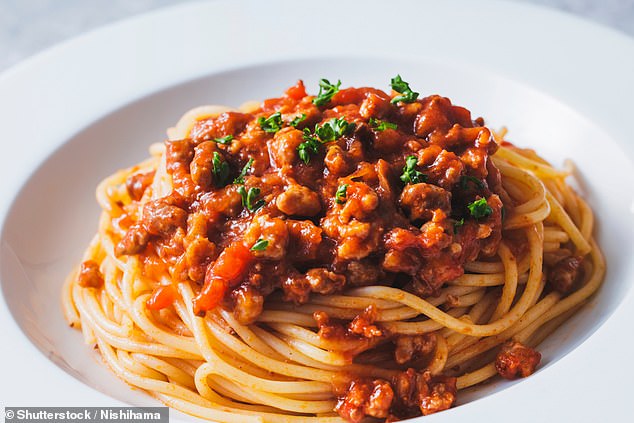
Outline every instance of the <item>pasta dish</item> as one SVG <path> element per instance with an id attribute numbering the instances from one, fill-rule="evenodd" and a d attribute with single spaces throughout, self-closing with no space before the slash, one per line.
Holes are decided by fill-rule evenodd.
<path id="1" fill-rule="evenodd" d="M 442 411 L 455 406 L 459 391 L 496 377 L 511 379 L 531 375 L 542 360 L 537 345 L 584 304 L 602 283 L 606 265 L 593 238 L 593 212 L 566 182 L 574 168 L 555 169 L 532 150 L 518 147 L 505 140 L 505 130 L 494 132 L 466 109 L 437 94 L 422 98 L 399 75 L 391 79 L 389 93 L 373 88 L 341 88 L 341 82 L 320 81 L 318 95 L 309 95 L 301 80 L 278 97 L 244 105 L 239 110 L 207 105 L 190 110 L 168 132 L 168 141 L 150 146 L 150 159 L 108 177 L 97 187 L 97 198 L 102 210 L 98 230 L 78 267 L 64 284 L 63 305 L 70 325 L 81 330 L 87 344 L 94 345 L 113 372 L 130 385 L 141 388 L 169 406 L 195 416 L 221 422 L 359 422 L 367 416 L 391 422 Z"/>

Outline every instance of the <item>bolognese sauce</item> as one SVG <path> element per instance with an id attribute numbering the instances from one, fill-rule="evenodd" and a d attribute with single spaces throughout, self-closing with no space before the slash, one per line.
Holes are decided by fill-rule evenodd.
<path id="1" fill-rule="evenodd" d="M 228 112 L 197 122 L 191 132 L 191 138 L 167 142 L 167 170 L 173 178 L 174 190 L 169 196 L 146 203 L 139 220 L 118 245 L 118 254 L 143 253 L 146 262 L 162 262 L 175 280 L 189 279 L 204 287 L 195 302 L 200 315 L 221 303 L 230 305 L 242 324 L 254 322 L 267 295 L 281 288 L 286 300 L 299 304 L 307 301 L 311 293 L 328 294 L 340 292 L 347 287 L 381 283 L 402 287 L 426 297 L 463 273 L 463 263 L 494 254 L 501 237 L 502 204 L 497 170 L 488 158 L 498 148 L 488 128 L 472 118 L 469 111 L 437 95 L 410 102 L 394 102 L 389 94 L 373 88 L 351 88 L 338 90 L 324 106 L 316 106 L 300 81 L 281 97 L 268 100 L 251 113 Z M 145 175 L 135 175 L 127 184 L 130 194 L 139 199 L 139 190 L 147 185 Z"/>

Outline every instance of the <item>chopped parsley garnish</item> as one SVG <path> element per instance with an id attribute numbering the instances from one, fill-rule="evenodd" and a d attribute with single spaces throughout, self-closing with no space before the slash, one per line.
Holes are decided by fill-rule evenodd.
<path id="1" fill-rule="evenodd" d="M 283 123 L 280 112 L 276 112 L 267 118 L 261 117 L 258 118 L 257 123 L 260 125 L 261 129 L 268 133 L 273 133 L 277 132 L 282 129 Z"/>
<path id="2" fill-rule="evenodd" d="M 395 91 L 401 94 L 401 95 L 394 97 L 391 101 L 393 104 L 398 102 L 411 103 L 415 101 L 418 97 L 419 93 L 412 91 L 408 83 L 402 80 L 401 76 L 397 74 L 397 76 L 391 79 L 391 88 Z"/>
<path id="3" fill-rule="evenodd" d="M 225 145 L 229 145 L 234 138 L 232 135 L 227 135 L 227 136 L 211 139 L 213 142 Z"/>
<path id="4" fill-rule="evenodd" d="M 255 159 L 251 158 L 250 158 L 241 171 L 238 177 L 235 178 L 233 182 L 235 184 L 244 184 L 244 178 L 251 167 Z"/>
<path id="5" fill-rule="evenodd" d="M 492 214 L 493 210 L 488 204 L 485 198 L 481 198 L 468 204 L 467 207 L 470 213 L 474 218 L 478 219 L 486 217 Z"/>
<path id="6" fill-rule="evenodd" d="M 370 127 L 378 131 L 383 131 L 386 129 L 397 129 L 397 124 L 385 121 L 382 121 L 374 118 L 370 118 L 368 124 L 369 122 Z"/>
<path id="7" fill-rule="evenodd" d="M 346 200 L 347 196 L 347 189 L 349 185 L 350 184 L 344 184 L 339 186 L 336 192 L 336 203 L 340 204 L 344 204 Z"/>
<path id="8" fill-rule="evenodd" d="M 350 132 L 355 129 L 356 124 L 347 122 L 343 117 L 330 119 L 322 125 L 315 125 L 315 133 L 323 143 L 333 141 L 338 139 L 344 135 Z"/>
<path id="9" fill-rule="evenodd" d="M 296 128 L 297 126 L 307 118 L 306 114 L 302 113 L 301 115 L 295 117 L 289 124 L 291 126 Z"/>
<path id="10" fill-rule="evenodd" d="M 243 185 L 238 188 L 238 193 L 241 195 L 242 205 L 247 209 L 252 212 L 256 211 L 260 208 L 265 205 L 265 201 L 262 199 L 257 200 L 257 198 L 260 194 L 260 188 L 252 187 L 247 191 Z"/>
<path id="11" fill-rule="evenodd" d="M 458 220 L 456 219 L 454 219 L 453 232 L 455 234 L 457 234 L 458 230 L 458 228 L 464 225 L 464 218 L 462 218 Z"/>
<path id="12" fill-rule="evenodd" d="M 485 185 L 482 181 L 475 177 L 471 176 L 466 176 L 466 175 L 460 177 L 460 188 L 465 191 L 468 187 L 468 183 L 470 182 L 474 184 L 480 189 L 485 188 Z"/>
<path id="13" fill-rule="evenodd" d="M 228 163 L 222 159 L 222 156 L 218 152 L 214 152 L 212 159 L 212 172 L 214 177 L 215 185 L 218 187 L 224 187 L 228 182 L 229 175 L 230 169 Z"/>
<path id="14" fill-rule="evenodd" d="M 303 141 L 297 148 L 300 159 L 307 164 L 310 162 L 311 155 L 317 154 L 322 143 L 334 141 L 353 131 L 356 125 L 348 122 L 342 117 L 338 118 L 333 118 L 321 125 L 315 125 L 314 134 L 308 128 L 304 128 L 303 133 Z"/>
<path id="15" fill-rule="evenodd" d="M 318 95 L 311 101 L 317 106 L 322 106 L 328 103 L 332 98 L 339 90 L 340 84 L 341 86 L 341 82 L 339 79 L 336 85 L 331 84 L 327 79 L 321 79 L 319 82 L 320 89 Z"/>
<path id="16" fill-rule="evenodd" d="M 428 177 L 416 169 L 417 162 L 417 158 L 415 155 L 411 155 L 406 158 L 406 165 L 404 166 L 402 175 L 400 177 L 401 181 L 405 183 L 417 184 L 418 183 L 425 182 Z"/>
<path id="17" fill-rule="evenodd" d="M 250 249 L 252 251 L 264 251 L 268 246 L 270 241 L 260 238 L 254 244 Z"/>
<path id="18" fill-rule="evenodd" d="M 308 128 L 305 128 L 303 132 L 303 137 L 304 141 L 297 148 L 298 154 L 300 158 L 304 163 L 309 164 L 311 155 L 317 154 L 319 151 L 319 147 L 321 144 L 318 139 L 313 136 Z"/>

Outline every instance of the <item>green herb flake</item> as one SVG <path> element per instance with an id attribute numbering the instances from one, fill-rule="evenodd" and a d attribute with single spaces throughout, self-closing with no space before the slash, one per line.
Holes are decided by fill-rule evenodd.
<path id="1" fill-rule="evenodd" d="M 270 241 L 260 238 L 254 244 L 250 249 L 252 251 L 264 251 L 268 246 Z"/>
<path id="2" fill-rule="evenodd" d="M 486 217 L 492 214 L 493 210 L 488 204 L 485 198 L 481 198 L 468 204 L 467 207 L 470 213 L 474 218 L 479 219 Z"/>
<path id="3" fill-rule="evenodd" d="M 308 128 L 304 128 L 303 133 L 303 141 L 297 148 L 298 154 L 301 160 L 308 165 L 312 155 L 318 154 L 321 145 L 327 142 L 334 141 L 353 131 L 356 126 L 354 123 L 347 122 L 344 117 L 339 118 L 333 118 L 321 125 L 317 124 L 314 129 L 314 135 Z"/>
<path id="4" fill-rule="evenodd" d="M 242 205 L 247 209 L 252 212 L 254 212 L 265 205 L 265 200 L 256 198 L 260 195 L 261 189 L 254 187 L 250 187 L 248 192 L 244 186 L 240 186 L 238 189 L 238 193 L 241 195 Z"/>
<path id="5" fill-rule="evenodd" d="M 335 199 L 336 197 L 336 203 L 340 204 L 344 204 L 346 200 L 347 196 L 347 189 L 349 185 L 350 184 L 342 184 L 337 188 Z"/>
<path id="6" fill-rule="evenodd" d="M 408 183 L 415 184 L 425 182 L 428 177 L 416 169 L 417 162 L 417 158 L 415 155 L 411 155 L 406 158 L 406 165 L 404 166 L 402 175 L 400 177 L 401 181 L 407 184 Z"/>
<path id="7" fill-rule="evenodd" d="M 375 129 L 377 131 L 383 131 L 387 129 L 396 129 L 398 128 L 397 124 L 385 121 L 382 121 L 374 118 L 370 118 L 368 122 L 371 128 Z"/>
<path id="8" fill-rule="evenodd" d="M 210 140 L 216 143 L 225 145 L 229 145 L 234 138 L 232 135 L 228 135 L 226 136 L 212 139 Z"/>
<path id="9" fill-rule="evenodd" d="M 257 122 L 261 128 L 263 130 L 268 133 L 275 133 L 282 129 L 283 123 L 280 112 L 276 112 L 267 118 L 261 117 L 258 118 Z"/>
<path id="10" fill-rule="evenodd" d="M 311 155 L 315 155 L 319 152 L 319 148 L 321 144 L 318 139 L 316 139 L 308 128 L 305 128 L 303 132 L 303 137 L 304 141 L 297 148 L 298 154 L 300 158 L 304 163 L 309 164 Z"/>
<path id="11" fill-rule="evenodd" d="M 220 188 L 227 185 L 229 176 L 230 170 L 228 163 L 222 159 L 222 156 L 218 152 L 214 152 L 212 159 L 212 171 L 214 178 L 215 185 Z"/>
<path id="12" fill-rule="evenodd" d="M 348 122 L 342 117 L 338 118 L 333 118 L 321 125 L 315 125 L 315 133 L 322 142 L 327 142 L 334 141 L 349 133 L 353 131 L 356 125 Z"/>
<path id="13" fill-rule="evenodd" d="M 391 101 L 393 104 L 398 102 L 411 103 L 415 101 L 418 97 L 419 93 L 412 91 L 408 83 L 402 79 L 400 75 L 395 76 L 397 77 L 392 78 L 390 83 L 393 90 L 401 94 L 401 95 L 394 97 Z"/>
<path id="14" fill-rule="evenodd" d="M 477 178 L 472 176 L 471 176 L 464 175 L 460 177 L 460 187 L 463 191 L 464 190 L 468 189 L 468 186 L 469 182 L 470 182 L 477 186 L 477 188 L 481 189 L 485 188 L 485 186 L 484 182 Z"/>
<path id="15" fill-rule="evenodd" d="M 291 126 L 295 128 L 297 128 L 298 125 L 305 120 L 306 120 L 307 117 L 305 113 L 303 113 L 300 115 L 295 117 L 289 124 Z"/>
<path id="16" fill-rule="evenodd" d="M 462 218 L 458 220 L 454 218 L 453 233 L 456 234 L 458 233 L 458 228 L 464 225 L 464 218 Z"/>
<path id="17" fill-rule="evenodd" d="M 332 98 L 339 90 L 341 83 L 340 79 L 335 85 L 330 83 L 327 79 L 321 79 L 319 82 L 320 89 L 318 95 L 311 101 L 317 106 L 322 106 L 328 103 Z"/>
<path id="18" fill-rule="evenodd" d="M 255 159 L 251 158 L 250 158 L 241 171 L 238 177 L 235 178 L 233 182 L 235 184 L 244 184 L 244 178 L 251 167 Z"/>

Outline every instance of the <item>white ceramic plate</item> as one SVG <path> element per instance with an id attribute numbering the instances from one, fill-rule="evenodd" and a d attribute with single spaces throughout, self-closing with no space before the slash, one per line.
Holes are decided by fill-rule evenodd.
<path id="1" fill-rule="evenodd" d="M 273 97 L 302 77 L 314 93 L 318 78 L 342 79 L 344 85 L 388 87 L 389 78 L 399 73 L 423 94 L 440 93 L 484 117 L 492 127 L 507 125 L 511 142 L 533 147 L 557 165 L 570 156 L 582 170 L 581 188 L 597 215 L 597 237 L 607 257 L 608 273 L 602 291 L 568 323 L 541 346 L 545 363 L 535 375 L 518 382 L 497 382 L 462 395 L 462 406 L 424 419 L 431 422 L 484 421 L 623 421 L 632 409 L 627 382 L 633 379 L 631 323 L 634 319 L 633 209 L 634 147 L 631 132 L 634 92 L 634 41 L 616 32 L 558 13 L 518 3 L 485 1 L 414 2 L 410 1 L 275 2 L 223 2 L 197 3 L 160 11 L 103 28 L 36 56 L 0 76 L 0 110 L 2 133 L 0 155 L 0 218 L 3 222 L 0 246 L 0 279 L 5 302 L 0 307 L 2 385 L 0 393 L 4 406 L 156 404 L 150 397 L 119 382 L 83 343 L 80 334 L 66 326 L 60 310 L 60 286 L 96 228 L 98 212 L 93 189 L 102 177 L 145 158 L 149 144 L 163 139 L 165 130 L 189 107 L 210 103 L 237 106 L 246 100 Z M 191 420 L 178 412 L 172 418 Z"/>

